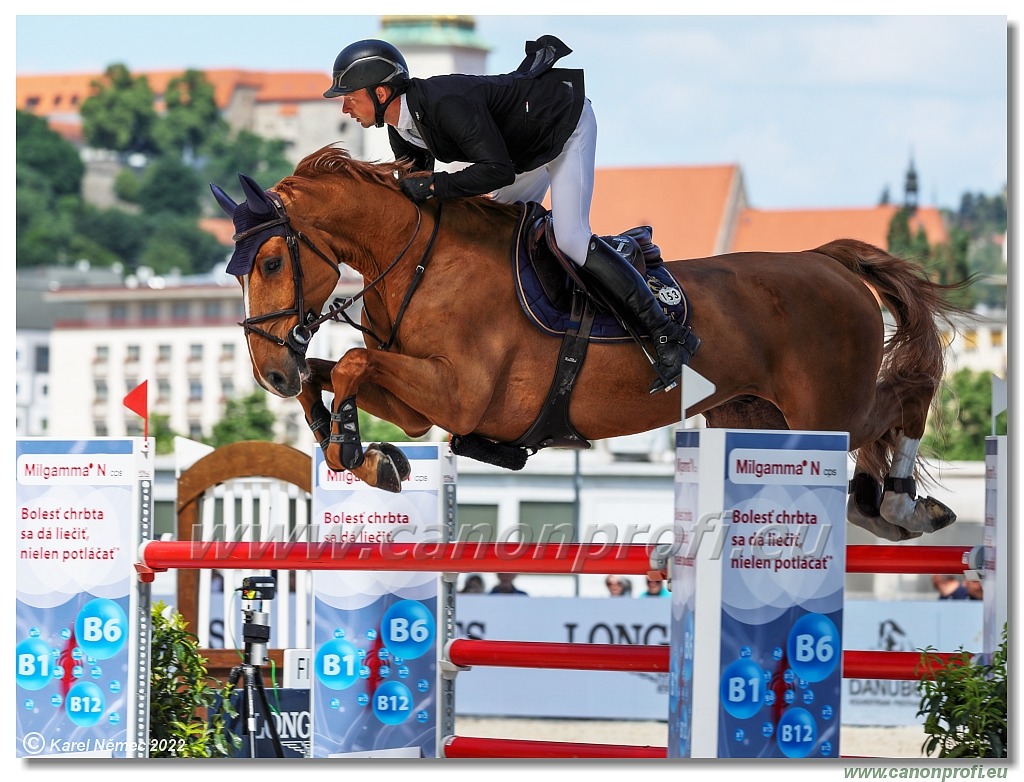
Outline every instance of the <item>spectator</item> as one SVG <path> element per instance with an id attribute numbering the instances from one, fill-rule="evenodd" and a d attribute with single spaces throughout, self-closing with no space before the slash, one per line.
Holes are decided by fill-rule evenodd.
<path id="1" fill-rule="evenodd" d="M 615 575 L 608 575 L 605 582 L 609 596 L 616 597 L 627 597 L 631 595 L 632 591 L 632 585 L 631 581 L 621 576 Z"/>
<path id="2" fill-rule="evenodd" d="M 932 581 L 940 600 L 962 600 L 969 599 L 969 594 L 967 589 L 961 582 L 957 576 L 948 574 L 944 575 L 932 575 Z"/>
<path id="3" fill-rule="evenodd" d="M 490 594 L 511 594 L 526 595 L 527 593 L 517 588 L 514 584 L 514 580 L 517 574 L 513 573 L 497 573 L 498 583 L 491 589 Z"/>
<path id="4" fill-rule="evenodd" d="M 648 589 L 640 597 L 665 597 L 670 595 L 664 580 L 659 574 L 653 577 L 648 576 L 646 584 Z"/>
<path id="5" fill-rule="evenodd" d="M 483 593 L 486 591 L 483 579 L 479 574 L 470 574 L 466 579 L 460 592 L 461 593 Z"/>
<path id="6" fill-rule="evenodd" d="M 965 579 L 964 583 L 964 587 L 967 593 L 967 599 L 972 600 L 983 600 L 983 585 L 981 580 L 976 580 Z"/>

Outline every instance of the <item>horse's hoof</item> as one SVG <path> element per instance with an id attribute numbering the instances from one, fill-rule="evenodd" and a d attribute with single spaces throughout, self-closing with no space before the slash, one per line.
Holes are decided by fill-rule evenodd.
<path id="1" fill-rule="evenodd" d="M 871 516 L 863 514 L 851 497 L 847 509 L 847 521 L 855 526 L 862 528 L 876 537 L 894 542 L 899 542 L 920 537 L 922 532 L 911 532 L 888 521 L 880 516 Z"/>
<path id="2" fill-rule="evenodd" d="M 374 445 L 393 462 L 398 474 L 400 481 L 406 480 L 411 474 L 411 466 L 405 454 L 397 447 L 389 443 L 375 443 Z"/>
<path id="3" fill-rule="evenodd" d="M 881 516 L 887 521 L 912 533 L 932 533 L 948 526 L 955 522 L 956 516 L 954 512 L 942 503 L 932 497 L 912 498 L 906 493 L 886 493 L 881 504 Z"/>
<path id="4" fill-rule="evenodd" d="M 376 488 L 395 493 L 401 493 L 402 483 L 398 469 L 390 455 L 380 452 L 377 457 Z"/>

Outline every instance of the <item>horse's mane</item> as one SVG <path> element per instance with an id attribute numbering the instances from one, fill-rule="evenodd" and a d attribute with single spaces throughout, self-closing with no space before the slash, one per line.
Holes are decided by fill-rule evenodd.
<path id="1" fill-rule="evenodd" d="M 297 165 L 292 176 L 302 178 L 314 178 L 327 175 L 346 175 L 360 181 L 372 183 L 399 190 L 399 179 L 413 172 L 413 163 L 407 159 L 383 163 L 374 161 L 364 161 L 353 158 L 345 148 L 332 144 L 324 147 L 302 159 Z M 458 203 L 486 211 L 493 210 L 515 213 L 516 209 L 510 205 L 500 204 L 489 197 L 481 195 L 474 197 L 455 199 Z"/>

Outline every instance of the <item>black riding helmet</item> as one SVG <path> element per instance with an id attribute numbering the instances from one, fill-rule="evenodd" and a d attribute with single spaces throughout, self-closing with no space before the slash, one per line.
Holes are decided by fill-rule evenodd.
<path id="1" fill-rule="evenodd" d="M 367 39 L 350 44 L 339 53 L 334 63 L 332 86 L 323 93 L 325 98 L 340 97 L 367 87 L 375 107 L 375 121 L 377 127 L 384 127 L 384 109 L 408 86 L 409 70 L 403 55 L 392 44 L 376 39 Z M 391 95 L 383 105 L 378 101 L 374 88 L 381 85 L 392 87 Z"/>

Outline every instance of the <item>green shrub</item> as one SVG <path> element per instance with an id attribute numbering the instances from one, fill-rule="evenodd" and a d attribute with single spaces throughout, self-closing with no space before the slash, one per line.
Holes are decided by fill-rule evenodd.
<path id="1" fill-rule="evenodd" d="M 152 629 L 149 722 L 149 757 L 181 757 L 204 758 L 231 757 L 241 744 L 241 738 L 228 731 L 225 724 L 225 716 L 235 716 L 229 700 L 231 684 L 220 685 L 209 676 L 206 661 L 199 653 L 198 638 L 187 629 L 187 624 L 181 614 L 159 601 L 151 606 Z"/>
<path id="2" fill-rule="evenodd" d="M 972 655 L 961 648 L 958 656 L 946 663 L 929 649 L 923 651 L 921 667 L 934 673 L 934 678 L 921 680 L 917 688 L 922 695 L 917 716 L 925 716 L 924 731 L 929 736 L 921 748 L 929 758 L 937 753 L 939 758 L 1007 758 L 1008 717 L 1007 710 L 1007 629 L 1004 625 L 1001 644 L 988 660 Z"/>

